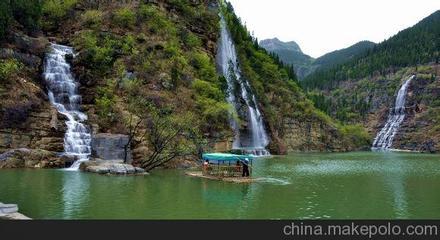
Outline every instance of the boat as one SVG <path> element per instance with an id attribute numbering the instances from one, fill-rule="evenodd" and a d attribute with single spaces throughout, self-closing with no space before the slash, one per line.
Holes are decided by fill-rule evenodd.
<path id="1" fill-rule="evenodd" d="M 227 153 L 207 153 L 202 155 L 202 167 L 201 171 L 193 172 L 187 172 L 186 174 L 190 176 L 203 178 L 217 180 L 221 180 L 230 182 L 245 183 L 253 182 L 253 178 L 251 178 L 252 172 L 252 167 L 254 156 L 252 155 L 243 155 Z M 247 165 L 249 171 L 249 175 L 245 177 L 242 176 L 246 166 Z"/>

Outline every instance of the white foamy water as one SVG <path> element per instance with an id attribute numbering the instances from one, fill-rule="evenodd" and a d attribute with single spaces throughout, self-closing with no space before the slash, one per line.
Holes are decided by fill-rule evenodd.
<path id="1" fill-rule="evenodd" d="M 238 105 L 234 92 L 239 92 L 247 107 L 247 118 L 249 134 L 246 135 L 250 138 L 243 142 L 243 136 L 240 136 L 240 127 L 236 120 L 231 118 L 231 125 L 235 132 L 235 138 L 233 144 L 234 149 L 243 149 L 250 154 L 260 156 L 269 155 L 269 152 L 264 148 L 269 144 L 269 139 L 264 127 L 262 114 L 259 110 L 255 95 L 250 92 L 250 85 L 246 79 L 242 78 L 238 62 L 234 43 L 227 28 L 224 18 L 221 15 L 221 37 L 220 39 L 217 60 L 223 74 L 227 81 L 228 87 L 228 93 L 227 100 L 237 111 Z M 237 86 L 240 89 L 236 89 Z"/>
<path id="2" fill-rule="evenodd" d="M 44 70 L 44 77 L 48 90 L 49 99 L 52 105 L 55 106 L 58 112 L 66 116 L 68 120 L 66 121 L 67 129 L 64 139 L 64 155 L 75 157 L 76 160 L 73 165 L 66 170 L 78 170 L 81 163 L 88 160 L 91 153 L 91 136 L 89 128 L 82 123 L 87 120 L 87 116 L 80 111 L 81 96 L 78 93 L 78 85 L 71 73 L 70 66 L 65 59 L 66 55 L 73 54 L 73 48 L 56 44 L 51 44 L 51 50 L 46 55 Z"/>
<path id="3" fill-rule="evenodd" d="M 372 150 L 387 150 L 391 148 L 394 138 L 400 127 L 400 126 L 404 119 L 406 114 L 405 110 L 405 106 L 407 91 L 411 81 L 415 78 L 415 75 L 411 75 L 405 82 L 401 87 L 396 98 L 395 107 L 390 111 L 387 122 L 380 132 L 379 132 L 374 140 Z"/>

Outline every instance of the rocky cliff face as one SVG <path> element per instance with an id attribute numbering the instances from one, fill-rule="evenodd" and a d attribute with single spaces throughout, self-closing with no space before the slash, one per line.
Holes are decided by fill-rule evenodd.
<path id="1" fill-rule="evenodd" d="M 330 129 L 325 125 L 315 121 L 298 121 L 294 119 L 288 119 L 285 126 L 286 131 L 283 139 L 287 146 L 289 151 L 346 151 L 350 149 L 342 149 L 340 144 L 336 144 L 333 142 L 337 137 L 337 128 Z M 335 145 L 339 147 L 335 148 Z"/>
<path id="2" fill-rule="evenodd" d="M 11 33 L 6 42 L 0 44 L 0 61 L 17 61 L 18 71 L 2 80 L 0 87 L 0 93 L 1 97 L 0 104 L 0 117 L 2 120 L 0 124 L 0 152 L 10 152 L 2 157 L 11 156 L 10 162 L 5 158 L 0 167 L 16 167 L 20 166 L 33 167 L 58 167 L 64 165 L 64 161 L 55 154 L 63 151 L 63 141 L 65 129 L 64 116 L 60 114 L 49 104 L 41 74 L 44 55 L 48 42 L 43 36 L 33 37 L 29 36 L 18 30 Z M 16 151 L 12 149 L 22 149 Z"/>
<path id="3" fill-rule="evenodd" d="M 359 114 L 351 114 L 349 120 L 355 122 L 361 122 L 366 126 L 372 137 L 375 137 L 387 121 L 389 111 L 394 105 L 396 99 L 397 91 L 409 75 L 416 74 L 416 78 L 410 84 L 406 101 L 406 116 L 393 142 L 392 148 L 407 150 L 427 152 L 436 152 L 440 151 L 439 119 L 440 113 L 440 106 L 438 101 L 440 94 L 440 73 L 438 64 L 433 64 L 429 65 L 404 68 L 397 71 L 392 71 L 388 72 L 384 75 L 377 74 L 377 75 L 356 81 L 348 81 L 340 83 L 337 89 L 327 93 L 329 98 L 333 103 L 334 114 L 336 114 L 342 109 L 352 109 L 352 112 Z M 360 109 L 356 109 L 356 106 L 362 106 L 362 111 L 366 113 L 365 115 L 360 114 Z"/>
<path id="4" fill-rule="evenodd" d="M 24 122 L 23 122 L 18 126 L 0 129 L 0 151 L 4 151 L 17 148 L 24 148 L 41 149 L 54 152 L 63 152 L 63 142 L 65 130 L 64 116 L 59 114 L 56 110 L 46 103 L 43 103 L 41 107 L 31 110 L 28 114 Z"/>
<path id="5" fill-rule="evenodd" d="M 417 69 L 417 74 L 415 79 L 410 86 L 407 101 L 407 115 L 402 125 L 400 130 L 395 139 L 394 143 L 394 147 L 401 149 L 425 152 L 440 152 L 440 95 L 440 65 L 434 65 L 427 68 Z"/>

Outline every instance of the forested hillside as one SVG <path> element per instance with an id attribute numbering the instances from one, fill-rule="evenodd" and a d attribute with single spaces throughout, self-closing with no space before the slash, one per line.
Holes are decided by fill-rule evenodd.
<path id="1" fill-rule="evenodd" d="M 313 62 L 317 67 L 317 71 L 322 71 L 343 63 L 349 62 L 349 61 L 358 57 L 359 55 L 364 53 L 371 49 L 375 46 L 375 43 L 368 41 L 361 41 L 347 48 L 342 49 L 331 52 L 324 55 L 318 58 Z"/>
<path id="2" fill-rule="evenodd" d="M 404 67 L 433 62 L 439 63 L 440 49 L 440 10 L 436 12 L 424 19 L 414 26 L 404 30 L 387 40 L 379 44 L 364 54 L 349 62 L 327 70 L 319 71 L 303 80 L 303 86 L 308 89 L 331 89 L 338 86 L 338 83 L 345 80 L 356 79 L 360 78 L 388 72 L 393 72 L 400 67 Z"/>

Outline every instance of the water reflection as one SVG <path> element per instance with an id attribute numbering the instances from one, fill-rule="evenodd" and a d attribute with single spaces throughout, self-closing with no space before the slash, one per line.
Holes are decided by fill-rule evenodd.
<path id="1" fill-rule="evenodd" d="M 392 169 L 389 174 L 384 174 L 383 177 L 385 186 L 391 194 L 394 211 L 395 217 L 400 219 L 409 217 L 408 206 L 408 202 L 406 188 L 406 179 L 409 171 L 409 167 L 406 160 L 400 156 L 395 154 L 391 152 L 385 152 L 384 155 L 384 159 L 383 161 L 386 168 Z"/>
<path id="2" fill-rule="evenodd" d="M 87 174 L 77 172 L 63 171 L 63 186 L 61 190 L 63 199 L 63 218 L 68 219 L 77 218 L 83 216 L 83 210 L 84 206 L 87 206 L 87 202 L 89 198 L 89 189 L 90 185 L 88 179 Z"/>

